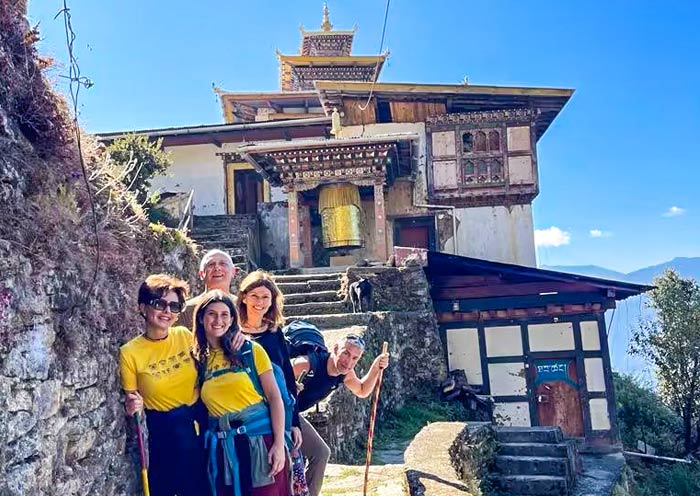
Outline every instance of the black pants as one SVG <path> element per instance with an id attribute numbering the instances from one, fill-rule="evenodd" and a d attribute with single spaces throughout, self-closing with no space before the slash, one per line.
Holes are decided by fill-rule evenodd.
<path id="1" fill-rule="evenodd" d="M 149 436 L 148 444 L 149 450 L 149 465 L 148 476 L 151 496 L 200 496 L 211 494 L 206 477 L 205 459 L 202 438 L 195 430 L 194 422 L 198 417 L 199 405 L 190 407 L 185 406 L 166 412 L 147 410 L 146 417 Z M 201 423 L 200 432 L 204 431 Z"/>

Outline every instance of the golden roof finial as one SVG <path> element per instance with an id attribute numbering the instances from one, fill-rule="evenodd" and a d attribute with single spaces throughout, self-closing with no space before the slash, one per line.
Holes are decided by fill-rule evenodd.
<path id="1" fill-rule="evenodd" d="M 331 31 L 333 27 L 332 23 L 330 22 L 329 15 L 329 11 L 328 7 L 326 3 L 324 3 L 323 9 L 323 13 L 322 30 L 325 31 Z"/>

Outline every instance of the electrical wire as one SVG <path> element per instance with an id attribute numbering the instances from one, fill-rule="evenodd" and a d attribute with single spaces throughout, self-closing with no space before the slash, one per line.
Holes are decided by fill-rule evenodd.
<path id="1" fill-rule="evenodd" d="M 381 62 L 380 60 L 377 60 L 371 86 L 370 91 L 367 102 L 363 105 L 358 108 L 364 112 L 367 108 L 370 102 L 373 95 L 374 87 L 378 78 L 379 67 Z M 390 4 L 390 0 L 387 0 L 385 11 L 383 26 L 379 50 L 378 55 L 381 57 L 384 44 L 387 22 Z"/>
<path id="2" fill-rule="evenodd" d="M 101 259 L 101 248 L 98 230 L 98 222 L 95 201 L 93 197 L 82 150 L 81 136 L 78 115 L 80 87 L 90 88 L 93 84 L 89 78 L 82 76 L 77 60 L 74 54 L 73 47 L 76 36 L 72 26 L 70 9 L 67 4 L 67 0 L 63 0 L 63 8 L 55 15 L 54 20 L 63 15 L 69 66 L 68 76 L 61 76 L 69 80 L 69 91 L 71 99 L 73 114 L 73 123 L 79 160 L 92 214 L 96 253 L 94 270 L 91 283 L 84 295 L 82 303 L 75 303 L 67 308 L 55 309 L 62 312 L 68 311 L 72 312 L 78 307 L 86 306 L 96 283 Z"/>

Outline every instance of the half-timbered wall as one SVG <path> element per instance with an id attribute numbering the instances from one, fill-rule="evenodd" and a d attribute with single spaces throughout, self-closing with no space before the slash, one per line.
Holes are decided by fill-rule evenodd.
<path id="1" fill-rule="evenodd" d="M 583 434 L 587 439 L 615 439 L 614 426 L 615 411 L 611 369 L 607 345 L 604 317 L 602 313 L 511 320 L 443 322 L 441 328 L 449 370 L 464 370 L 469 384 L 480 387 L 482 393 L 492 396 L 494 403 L 494 420 L 505 425 L 524 426 L 539 425 L 537 415 L 538 401 L 546 401 L 536 393 L 535 374 L 561 372 L 555 368 L 570 359 L 577 374 L 576 386 L 580 405 Z M 532 370 L 536 366 L 543 370 Z"/>

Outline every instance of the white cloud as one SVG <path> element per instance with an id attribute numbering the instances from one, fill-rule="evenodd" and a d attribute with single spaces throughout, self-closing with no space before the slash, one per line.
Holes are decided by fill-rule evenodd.
<path id="1" fill-rule="evenodd" d="M 672 217 L 679 216 L 685 213 L 686 209 L 676 206 L 671 206 L 663 215 L 663 217 Z"/>
<path id="2" fill-rule="evenodd" d="M 595 238 L 601 238 L 608 237 L 612 236 L 612 232 L 608 231 L 603 231 L 599 229 L 593 229 L 589 231 L 589 233 L 590 237 Z"/>
<path id="3" fill-rule="evenodd" d="M 562 230 L 556 226 L 552 226 L 543 230 L 537 229 L 535 231 L 535 244 L 539 247 L 558 247 L 564 245 L 568 245 L 570 242 L 570 233 Z"/>

